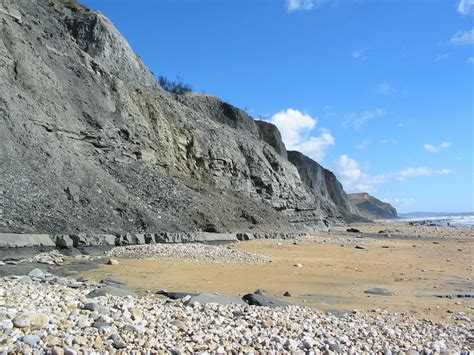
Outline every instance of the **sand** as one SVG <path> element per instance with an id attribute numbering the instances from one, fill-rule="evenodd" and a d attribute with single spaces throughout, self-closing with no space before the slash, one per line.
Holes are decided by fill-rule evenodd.
<path id="1" fill-rule="evenodd" d="M 259 288 L 272 295 L 291 303 L 313 307 L 324 310 L 376 312 L 384 310 L 409 314 L 416 318 L 429 318 L 433 320 L 453 321 L 453 314 L 461 312 L 472 314 L 474 299 L 442 299 L 434 296 L 444 294 L 474 294 L 473 269 L 473 228 L 461 228 L 413 227 L 400 224 L 378 224 L 353 226 L 365 232 L 375 233 L 383 229 L 399 230 L 395 236 L 357 239 L 352 235 L 339 235 L 324 233 L 315 233 L 314 240 L 294 245 L 292 241 L 252 241 L 235 244 L 235 248 L 254 253 L 271 256 L 272 261 L 262 264 L 237 265 L 217 263 L 200 263 L 182 259 L 119 259 L 119 265 L 105 265 L 95 270 L 86 272 L 81 275 L 96 280 L 112 276 L 126 282 L 127 288 L 140 292 L 153 292 L 163 288 L 169 291 L 198 291 L 215 292 L 231 295 L 243 295 Z M 393 296 L 368 295 L 363 291 L 375 287 L 381 287 L 393 292 Z M 364 246 L 368 249 L 356 249 L 354 244 L 340 243 L 340 237 Z M 430 238 L 402 238 L 406 234 L 413 235 L 419 233 Z M 290 293 L 292 297 L 282 297 L 285 290 Z M 294 267 L 296 263 L 303 264 L 301 268 Z"/>

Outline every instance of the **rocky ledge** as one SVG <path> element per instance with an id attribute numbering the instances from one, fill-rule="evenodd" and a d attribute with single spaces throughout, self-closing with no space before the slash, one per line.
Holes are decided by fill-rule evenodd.
<path id="1" fill-rule="evenodd" d="M 220 355 L 232 351 L 248 352 L 252 351 L 303 352 L 314 351 L 395 353 L 404 352 L 412 354 L 448 351 L 468 354 L 472 337 L 469 320 L 451 325 L 436 323 L 428 320 L 415 321 L 404 315 L 382 312 L 375 316 L 365 315 L 355 311 L 351 314 L 338 315 L 324 314 L 315 310 L 293 306 L 275 308 L 251 306 L 242 302 L 225 304 L 190 302 L 191 295 L 177 300 L 163 299 L 156 295 L 137 296 L 129 292 L 118 293 L 114 296 L 107 292 L 95 294 L 99 286 L 85 282 L 64 282 L 64 278 L 59 278 L 34 270 L 26 277 L 11 277 L 0 279 L 0 353 L 26 353 L 42 351 L 54 354 L 72 354 L 98 352 L 130 351 L 170 351 L 179 353 L 210 351 Z M 122 289 L 108 284 L 111 289 Z"/>

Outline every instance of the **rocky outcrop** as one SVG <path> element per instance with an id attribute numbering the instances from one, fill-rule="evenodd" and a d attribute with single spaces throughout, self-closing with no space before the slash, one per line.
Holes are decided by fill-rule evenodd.
<path id="1" fill-rule="evenodd" d="M 3 0 L 0 4 L 0 198 L 0 232 L 71 234 L 84 233 L 101 234 L 132 233 L 260 231 L 322 228 L 338 218 L 334 204 L 326 199 L 318 199 L 302 180 L 295 166 L 262 139 L 257 124 L 243 111 L 214 97 L 194 94 L 180 96 L 167 93 L 158 86 L 153 75 L 107 18 L 74 3 L 55 0 Z"/>
<path id="2" fill-rule="evenodd" d="M 396 209 L 388 203 L 383 202 L 370 195 L 367 193 L 355 193 L 351 194 L 348 194 L 349 201 L 355 206 L 357 207 L 359 215 L 370 220 L 383 219 L 393 219 L 398 218 L 398 215 Z"/>
<path id="3" fill-rule="evenodd" d="M 315 198 L 315 199 L 324 198 L 329 200 L 338 207 L 342 215 L 347 219 L 353 219 L 354 215 L 358 214 L 357 208 L 354 207 L 350 202 L 344 190 L 342 185 L 337 179 L 335 175 L 330 171 L 324 168 L 312 159 L 297 151 L 288 151 L 288 159 L 297 169 L 302 180 L 311 190 Z"/>
<path id="4" fill-rule="evenodd" d="M 273 147 L 276 152 L 280 155 L 286 159 L 288 158 L 287 151 L 285 146 L 282 140 L 281 134 L 278 129 L 274 124 L 264 121 L 255 121 L 256 125 L 257 125 L 260 136 L 266 143 Z"/>

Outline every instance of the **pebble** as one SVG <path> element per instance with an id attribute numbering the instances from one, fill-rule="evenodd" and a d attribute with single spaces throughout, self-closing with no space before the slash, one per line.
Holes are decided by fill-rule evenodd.
<path id="1" fill-rule="evenodd" d="M 41 342 L 41 338 L 39 336 L 35 335 L 26 335 L 21 338 L 22 342 L 29 345 L 33 347 L 40 343 Z"/>
<path id="2" fill-rule="evenodd" d="M 323 352 L 360 353 L 423 353 L 468 353 L 470 332 L 467 326 L 471 320 L 468 314 L 456 314 L 457 323 L 444 324 L 429 320 L 415 320 L 409 316 L 385 311 L 374 313 L 355 312 L 343 317 L 323 313 L 315 309 L 290 305 L 278 308 L 261 307 L 239 304 L 220 305 L 213 303 L 186 306 L 186 297 L 176 300 L 162 299 L 154 295 L 116 297 L 109 295 L 97 297 L 92 303 L 86 295 L 98 288 L 99 284 L 88 283 L 77 289 L 54 281 L 42 282 L 35 278 L 29 284 L 12 277 L 0 278 L 0 287 L 16 297 L 8 300 L 8 305 L 0 304 L 0 330 L 1 334 L 0 353 L 32 353 L 32 346 L 38 353 L 47 352 L 54 354 L 108 353 L 118 352 L 137 353 L 245 353 Z M 34 319 L 39 319 L 44 327 L 31 333 L 30 325 Z"/>
<path id="3" fill-rule="evenodd" d="M 31 270 L 28 274 L 29 277 L 34 278 L 43 279 L 45 277 L 45 273 L 41 270 L 37 268 Z"/>
<path id="4" fill-rule="evenodd" d="M 109 251 L 108 255 L 114 257 L 127 257 L 131 256 L 138 257 L 161 258 L 182 259 L 188 259 L 199 262 L 219 262 L 229 264 L 256 264 L 271 261 L 269 256 L 260 255 L 237 250 L 229 246 L 215 245 L 209 245 L 198 243 L 184 243 L 182 244 L 152 244 L 124 246 L 116 247 Z"/>

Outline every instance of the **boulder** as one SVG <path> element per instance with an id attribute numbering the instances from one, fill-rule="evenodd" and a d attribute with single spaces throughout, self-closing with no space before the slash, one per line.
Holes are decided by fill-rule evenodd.
<path id="1" fill-rule="evenodd" d="M 244 296 L 243 295 L 243 299 L 247 304 L 251 305 L 268 307 L 273 308 L 281 307 L 285 307 L 289 305 L 288 303 L 281 301 L 275 298 L 260 294 L 248 294 Z"/>

